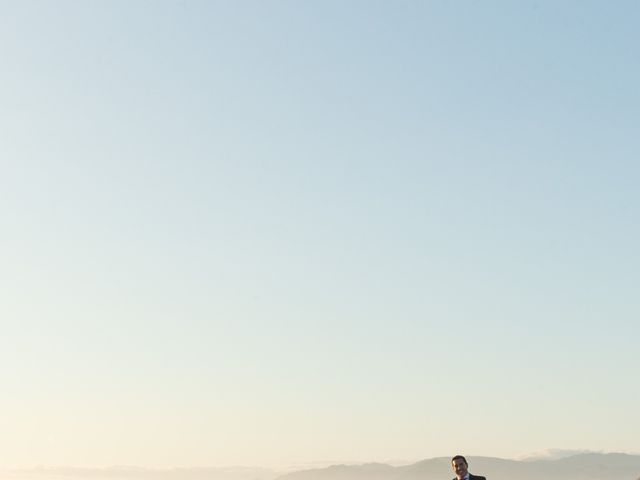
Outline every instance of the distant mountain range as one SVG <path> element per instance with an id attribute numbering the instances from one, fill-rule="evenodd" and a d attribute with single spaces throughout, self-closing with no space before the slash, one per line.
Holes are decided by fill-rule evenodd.
<path id="1" fill-rule="evenodd" d="M 403 466 L 394 466 L 378 463 L 355 465 L 340 465 L 296 471 L 281 475 L 272 470 L 253 468 L 206 468 L 150 469 L 134 467 L 113 467 L 101 469 L 67 468 L 47 468 L 0 470 L 0 477 L 4 480 L 87 480 L 97 479 L 110 480 L 451 480 L 453 476 L 449 457 L 438 457 Z M 640 480 L 640 456 L 618 453 L 583 453 L 562 458 L 542 459 L 511 460 L 489 457 L 467 457 L 471 472 L 485 476 L 490 480 Z"/>
<path id="2" fill-rule="evenodd" d="M 490 457 L 467 457 L 470 472 L 485 476 L 490 480 L 640 480 L 640 455 L 632 455 L 617 453 L 585 453 L 552 460 L 545 459 L 533 460 L 509 460 Z M 449 456 L 424 460 L 410 465 L 395 467 L 383 464 L 345 465 L 337 465 L 326 468 L 294 472 L 279 477 L 278 480 L 449 480 L 454 476 L 451 470 Z"/>

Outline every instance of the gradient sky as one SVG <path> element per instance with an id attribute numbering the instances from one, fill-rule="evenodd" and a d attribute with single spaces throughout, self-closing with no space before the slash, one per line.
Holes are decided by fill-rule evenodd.
<path id="1" fill-rule="evenodd" d="M 627 1 L 422 2 L 332 1 L 76 1 L 0 1 L 0 209 L 1 221 L 0 316 L 0 465 L 280 466 L 300 462 L 413 460 L 457 453 L 510 457 L 551 447 L 637 452 L 640 427 L 638 367 L 640 256 L 639 2 Z"/>

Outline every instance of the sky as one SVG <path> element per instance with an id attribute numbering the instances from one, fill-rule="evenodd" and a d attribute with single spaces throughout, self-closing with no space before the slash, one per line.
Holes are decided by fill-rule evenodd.
<path id="1" fill-rule="evenodd" d="M 640 239 L 639 90 L 640 3 L 629 1 L 248 1 L 25 1 L 0 1 L 0 256 L 0 467 L 45 465 L 181 467 L 234 465 L 276 467 L 309 462 L 411 461 L 459 453 L 510 458 L 550 448 L 638 453 L 640 386 L 638 371 Z"/>

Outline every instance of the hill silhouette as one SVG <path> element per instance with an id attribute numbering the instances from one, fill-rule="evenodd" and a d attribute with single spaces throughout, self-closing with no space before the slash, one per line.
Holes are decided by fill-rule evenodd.
<path id="1" fill-rule="evenodd" d="M 631 455 L 619 453 L 584 453 L 563 458 L 550 460 L 542 459 L 524 461 L 502 459 L 491 457 L 468 457 L 471 472 L 485 476 L 491 480 L 637 480 L 640 474 L 640 455 Z M 345 465 L 337 465 L 325 468 L 294 472 L 281 476 L 276 480 L 448 480 L 453 477 L 449 457 L 439 457 L 424 460 L 410 465 L 395 467 L 383 464 Z"/>
<path id="2" fill-rule="evenodd" d="M 328 467 L 301 470 L 283 474 L 267 469 L 238 467 L 230 468 L 195 468 L 151 469 L 136 467 L 83 468 L 63 467 L 43 467 L 31 469 L 0 469 L 0 479 L 5 480 L 191 480 L 449 480 L 453 477 L 449 457 L 438 457 L 423 460 L 409 465 L 393 466 L 381 463 L 371 463 L 355 465 L 333 465 Z M 640 456 L 618 453 L 582 453 L 561 458 L 512 460 L 480 456 L 467 456 L 471 472 L 486 476 L 488 480 L 640 480 Z"/>

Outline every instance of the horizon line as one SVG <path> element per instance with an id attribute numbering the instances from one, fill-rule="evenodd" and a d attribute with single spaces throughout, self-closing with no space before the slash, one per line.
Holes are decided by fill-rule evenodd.
<path id="1" fill-rule="evenodd" d="M 297 462 L 286 465 L 272 466 L 242 465 L 196 465 L 154 466 L 130 464 L 92 465 L 49 464 L 27 465 L 0 465 L 0 471 L 7 472 L 27 472 L 73 471 L 82 472 L 93 471 L 97 472 L 112 471 L 129 471 L 164 472 L 186 470 L 200 470 L 235 471 L 239 473 L 243 470 L 250 471 L 256 471 L 260 470 L 274 474 L 284 474 L 297 471 L 329 468 L 335 466 L 362 466 L 376 464 L 389 466 L 394 468 L 413 465 L 421 462 L 451 457 L 441 455 L 414 460 L 387 460 L 355 461 L 342 460 Z M 487 458 L 520 462 L 543 461 L 556 461 L 581 455 L 595 454 L 604 455 L 619 455 L 640 456 L 640 452 L 592 450 L 583 449 L 579 450 L 563 449 L 548 449 L 541 452 L 519 455 L 512 458 L 482 454 L 465 454 L 469 458 Z"/>

